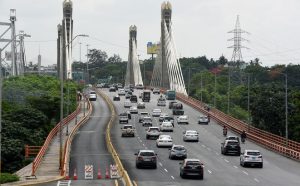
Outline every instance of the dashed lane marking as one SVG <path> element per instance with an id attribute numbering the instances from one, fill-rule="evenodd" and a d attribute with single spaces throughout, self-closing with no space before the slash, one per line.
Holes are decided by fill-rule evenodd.
<path id="1" fill-rule="evenodd" d="M 254 178 L 255 181 L 259 183 L 259 180 L 256 178 Z"/>
<path id="2" fill-rule="evenodd" d="M 209 149 L 208 147 L 207 150 L 211 151 L 210 147 Z"/>
<path id="3" fill-rule="evenodd" d="M 201 146 L 205 148 L 206 146 L 202 144 Z"/>
<path id="4" fill-rule="evenodd" d="M 228 163 L 230 162 L 226 159 L 223 160 Z"/>
<path id="5" fill-rule="evenodd" d="M 162 166 L 163 166 L 162 163 L 159 162 L 159 165 Z"/>
<path id="6" fill-rule="evenodd" d="M 172 176 L 171 177 L 174 181 L 175 178 Z"/>
<path id="7" fill-rule="evenodd" d="M 216 153 L 215 151 L 216 155 L 220 155 L 217 151 Z"/>
<path id="8" fill-rule="evenodd" d="M 246 171 L 242 171 L 244 174 L 249 175 Z"/>
<path id="9" fill-rule="evenodd" d="M 167 171 L 169 170 L 165 169 L 164 168 L 165 172 L 169 172 Z"/>
<path id="10" fill-rule="evenodd" d="M 239 167 L 236 166 L 232 166 L 237 169 Z"/>
<path id="11" fill-rule="evenodd" d="M 207 170 L 209 174 L 212 174 L 212 171 L 208 170 Z"/>

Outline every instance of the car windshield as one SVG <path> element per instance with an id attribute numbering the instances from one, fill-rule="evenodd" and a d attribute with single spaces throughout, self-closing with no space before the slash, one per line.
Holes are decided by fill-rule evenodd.
<path id="1" fill-rule="evenodd" d="M 132 126 L 124 126 L 124 129 L 132 129 Z"/>
<path id="2" fill-rule="evenodd" d="M 120 116 L 128 116 L 128 114 L 126 113 L 121 113 Z"/>
<path id="3" fill-rule="evenodd" d="M 155 109 L 155 110 L 152 111 L 154 112 L 161 112 L 161 110 L 159 110 Z"/>
<path id="4" fill-rule="evenodd" d="M 160 130 L 156 128 L 152 128 L 148 131 L 155 132 L 153 131 L 158 131 Z"/>
<path id="5" fill-rule="evenodd" d="M 181 146 L 176 146 L 172 148 L 175 150 L 180 151 L 186 150 L 185 149 L 185 148 Z"/>
<path id="6" fill-rule="evenodd" d="M 247 155 L 259 156 L 260 154 L 260 152 L 253 151 L 249 151 L 248 150 Z"/>
<path id="7" fill-rule="evenodd" d="M 148 113 L 146 112 L 142 112 L 139 114 L 144 115 L 148 115 Z"/>
<path id="8" fill-rule="evenodd" d="M 140 152 L 140 156 L 155 156 L 154 152 Z"/>
<path id="9" fill-rule="evenodd" d="M 230 145 L 238 145 L 238 142 L 236 141 L 228 141 L 227 144 Z"/>
<path id="10" fill-rule="evenodd" d="M 163 139 L 171 139 L 171 137 L 169 136 L 161 136 L 158 138 Z"/>
<path id="11" fill-rule="evenodd" d="M 200 162 L 198 161 L 188 161 L 187 160 L 186 165 L 200 165 Z"/>
<path id="12" fill-rule="evenodd" d="M 96 94 L 96 92 L 90 92 L 90 94 Z"/>
<path id="13" fill-rule="evenodd" d="M 144 118 L 144 121 L 148 121 L 146 122 L 151 121 L 152 121 L 151 118 Z"/>
<path id="14" fill-rule="evenodd" d="M 187 131 L 186 134 L 197 134 L 197 132 L 195 131 Z"/>

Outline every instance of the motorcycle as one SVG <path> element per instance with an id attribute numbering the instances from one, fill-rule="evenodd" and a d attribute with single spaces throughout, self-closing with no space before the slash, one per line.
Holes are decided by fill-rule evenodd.
<path id="1" fill-rule="evenodd" d="M 227 136 L 227 129 L 223 129 L 223 135 L 224 137 Z"/>

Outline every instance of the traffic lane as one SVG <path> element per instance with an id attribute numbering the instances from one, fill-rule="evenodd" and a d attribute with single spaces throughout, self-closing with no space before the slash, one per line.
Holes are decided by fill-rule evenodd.
<path id="1" fill-rule="evenodd" d="M 179 144 L 183 145 L 187 148 L 188 154 L 188 158 L 197 158 L 204 162 L 205 166 L 204 171 L 204 179 L 201 183 L 201 185 L 239 185 L 241 182 L 244 185 L 258 185 L 255 181 L 250 179 L 246 179 L 242 177 L 232 177 L 232 175 L 238 175 L 240 172 L 233 167 L 231 167 L 224 161 L 221 158 L 215 157 L 214 158 L 212 153 L 201 148 L 200 144 L 196 142 L 183 142 L 182 135 L 182 131 L 175 125 L 174 132 L 164 132 L 164 134 L 169 134 L 173 139 L 174 144 Z M 137 128 L 139 133 L 143 133 L 143 140 L 148 148 L 154 149 L 158 153 L 158 157 L 161 163 L 160 166 L 164 167 L 164 170 L 169 172 L 169 175 L 177 182 L 186 185 L 196 185 L 200 180 L 188 180 L 182 179 L 179 175 L 179 164 L 180 160 L 171 160 L 168 158 L 169 150 L 168 148 L 156 148 L 156 140 L 147 140 L 145 137 L 145 133 L 143 127 L 139 130 L 138 126 Z M 157 117 L 154 120 L 154 125 L 157 125 L 159 123 Z M 228 170 L 231 168 L 233 170 Z"/>
<path id="2" fill-rule="evenodd" d="M 120 156 L 120 158 L 125 168 L 132 179 L 137 181 L 139 185 L 158 185 L 163 184 L 163 185 L 167 184 L 172 183 L 171 177 L 166 180 L 166 172 L 162 168 L 158 166 L 157 169 L 137 169 L 135 166 L 135 157 L 134 153 L 141 149 L 147 149 L 145 145 L 141 142 L 140 137 L 137 132 L 135 138 L 130 137 L 121 137 L 121 128 L 124 124 L 119 124 L 119 120 L 117 118 L 112 128 L 111 136 L 112 142 Z M 116 101 L 114 103 L 117 113 L 122 112 L 126 110 L 123 106 L 122 102 Z M 129 120 L 129 124 L 136 126 L 137 121 L 138 123 L 137 115 L 133 114 L 131 120 Z M 109 97 L 113 97 L 113 94 L 110 94 Z M 122 95 L 121 100 L 124 98 Z M 155 180 L 152 179 L 155 178 Z"/>
<path id="3" fill-rule="evenodd" d="M 287 183 L 290 185 L 300 185 L 300 178 L 298 173 L 300 169 L 300 163 L 298 162 L 282 156 L 274 152 L 264 148 L 248 140 L 247 140 L 245 144 L 241 144 L 242 150 L 247 149 L 257 149 L 262 153 L 264 161 L 264 169 L 260 170 L 256 168 L 244 168 L 239 166 L 240 161 L 239 157 L 229 156 L 223 156 L 227 158 L 226 159 L 242 169 L 245 174 L 251 174 L 255 177 L 255 181 L 259 182 L 263 182 L 270 185 L 283 185 Z M 221 134 L 222 127 L 217 124 L 213 123 L 209 125 L 212 126 L 205 129 L 203 134 L 208 134 L 212 137 L 206 138 L 208 137 L 202 138 L 205 142 L 207 147 L 213 150 L 220 151 L 220 144 L 224 139 Z M 196 129 L 200 131 L 202 126 L 196 124 L 197 118 L 194 116 L 197 116 L 198 112 L 192 108 L 184 104 L 184 107 L 192 117 L 191 118 L 191 123 L 195 125 Z M 228 135 L 238 135 L 240 134 L 233 133 L 229 131 Z M 219 143 L 216 139 L 223 139 Z M 290 179 L 282 179 L 283 176 Z M 219 147 L 215 145 L 218 144 Z M 215 142 L 212 141 L 215 140 Z"/>
<path id="4" fill-rule="evenodd" d="M 147 148 L 155 150 L 158 154 L 159 166 L 163 167 L 164 171 L 169 173 L 169 177 L 171 177 L 176 182 L 180 184 L 189 185 L 193 185 L 197 184 L 200 180 L 184 180 L 179 177 L 179 161 L 174 163 L 174 160 L 169 160 L 168 157 L 169 150 L 164 148 L 157 148 L 156 145 L 155 140 L 146 140 L 145 135 L 146 135 L 145 131 L 145 127 L 142 127 L 140 123 L 136 125 L 137 132 L 141 137 L 141 133 L 142 135 L 141 139 L 144 143 Z M 223 171 L 221 175 L 218 179 L 212 178 L 212 171 L 206 166 L 207 171 L 204 180 L 200 184 L 209 185 L 230 185 L 235 182 L 235 186 L 242 182 L 245 185 L 256 185 L 255 181 L 249 180 L 240 180 L 233 177 L 235 179 L 224 179 L 231 176 L 231 172 L 227 176 L 228 171 L 228 167 L 224 161 L 217 164 L 225 166 L 220 168 L 220 170 L 227 170 L 227 171 Z M 173 133 L 165 133 L 169 134 L 173 137 L 175 144 L 182 144 L 182 131 L 175 128 Z M 152 109 L 157 107 L 155 102 L 153 102 L 147 105 L 146 110 L 151 113 Z M 153 126 L 159 126 L 158 118 L 153 118 Z M 203 160 L 204 158 L 200 157 L 195 152 L 193 156 Z M 169 113 L 169 110 L 165 107 L 160 107 L 165 111 L 163 112 Z M 153 99 L 155 100 L 159 96 L 154 96 Z M 227 182 L 221 181 L 219 180 L 227 180 Z M 209 154 L 208 157 L 211 157 L 211 154 Z M 209 161 L 204 161 L 210 164 Z"/>
<path id="5" fill-rule="evenodd" d="M 98 96 L 97 101 L 92 102 L 93 107 L 93 111 L 88 122 L 81 127 L 76 134 L 72 143 L 70 160 L 69 173 L 72 178 L 75 168 L 79 180 L 80 179 L 84 179 L 84 169 L 85 165 L 93 165 L 93 176 L 96 180 L 98 169 L 100 169 L 103 175 L 106 169 L 109 165 L 113 163 L 110 153 L 107 150 L 105 139 L 105 134 L 106 126 L 111 116 L 111 113 L 107 104 L 104 99 Z"/>
<path id="6" fill-rule="evenodd" d="M 228 166 L 236 172 L 228 176 L 225 176 L 226 180 L 228 180 L 228 184 L 236 183 L 237 184 L 242 183 L 246 185 L 255 185 L 259 184 L 260 181 L 255 177 L 250 175 L 250 178 L 245 180 L 250 183 L 245 183 L 245 181 L 243 177 L 242 180 L 237 179 L 233 177 L 235 181 L 228 179 L 232 175 L 239 175 L 241 172 L 243 176 L 247 176 L 250 174 L 243 170 L 237 170 L 239 165 L 239 157 L 233 156 L 232 155 L 232 159 L 237 160 L 237 165 L 229 160 L 231 157 L 227 159 L 223 156 L 219 154 L 220 148 L 220 144 L 219 137 L 216 138 L 211 140 L 208 144 L 208 145 L 200 144 L 202 145 L 200 146 L 209 151 L 212 151 L 205 157 L 209 157 L 215 153 L 215 155 L 220 157 L 221 162 L 215 163 L 215 161 L 211 162 L 212 158 L 205 159 L 207 158 L 204 157 L 200 157 L 199 159 L 205 162 L 209 165 L 209 164 L 213 165 L 212 168 L 218 172 L 218 170 L 226 170 L 227 173 L 228 171 Z M 193 129 L 199 130 L 199 129 L 196 128 L 199 127 L 203 129 L 203 127 L 207 127 L 208 126 L 198 125 L 197 122 L 197 117 L 193 116 L 195 117 L 191 117 L 191 124 L 186 126 L 182 125 L 179 125 L 180 128 L 184 128 L 182 130 Z M 222 163 L 229 164 L 227 165 L 222 165 L 225 166 L 226 167 L 220 168 L 215 166 L 221 165 Z M 208 139 L 213 137 L 209 134 L 206 134 L 205 138 L 203 139 Z M 146 107 L 150 110 L 155 107 L 156 107 L 155 104 L 156 103 L 152 104 L 152 108 L 151 107 Z M 216 144 L 214 149 L 210 148 L 209 144 Z M 225 173 L 224 175 L 224 171 L 219 171 L 221 176 L 226 175 Z M 201 137 L 205 136 L 200 134 L 200 143 L 201 143 Z M 180 134 L 176 134 L 176 136 L 182 136 L 181 132 Z M 197 149 L 197 147 L 194 147 L 190 149 Z M 204 152 L 196 152 L 200 154 Z M 205 130 L 200 130 L 200 132 L 201 134 L 201 132 Z M 187 113 L 191 113 L 189 110 Z M 260 176 L 261 172 L 259 172 Z M 177 138 L 172 137 L 175 139 Z M 175 126 L 176 128 L 176 123 Z M 212 163 L 207 163 L 210 162 Z"/>

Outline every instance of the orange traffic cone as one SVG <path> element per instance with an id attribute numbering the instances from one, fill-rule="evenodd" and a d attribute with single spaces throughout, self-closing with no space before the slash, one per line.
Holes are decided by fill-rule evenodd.
<path id="1" fill-rule="evenodd" d="M 106 165 L 106 169 L 105 178 L 108 179 L 110 178 L 109 171 Z"/>
<path id="2" fill-rule="evenodd" d="M 69 174 L 70 173 L 67 173 L 65 179 L 65 180 L 69 180 L 70 179 Z"/>
<path id="3" fill-rule="evenodd" d="M 74 170 L 74 173 L 73 180 L 77 180 L 78 179 L 76 171 L 76 167 Z"/>
<path id="4" fill-rule="evenodd" d="M 98 172 L 97 177 L 98 179 L 102 179 L 101 170 L 102 169 L 98 168 Z"/>

